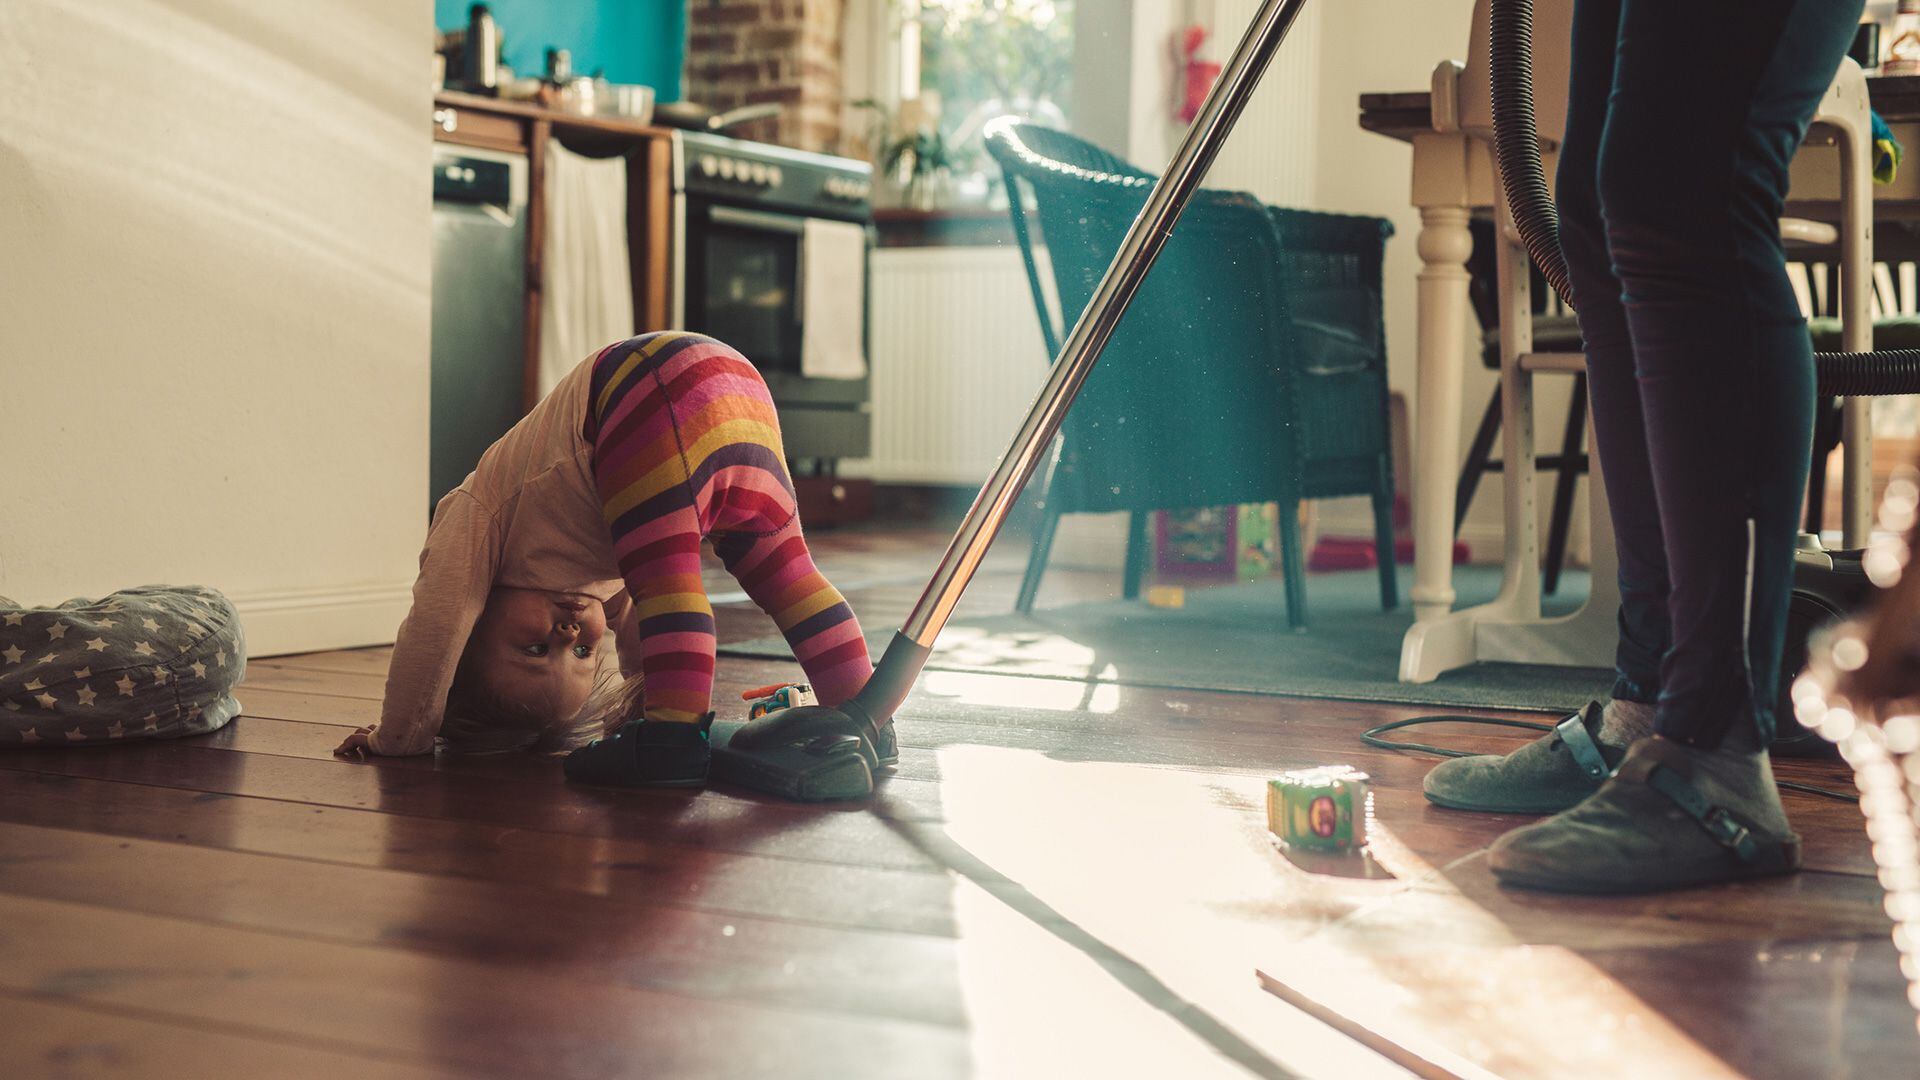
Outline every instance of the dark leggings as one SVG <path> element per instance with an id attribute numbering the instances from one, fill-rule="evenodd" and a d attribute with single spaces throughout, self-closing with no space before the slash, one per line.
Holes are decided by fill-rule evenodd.
<path id="1" fill-rule="evenodd" d="M 1815 386 L 1809 338 L 1785 272 L 1778 230 L 1792 157 L 1848 46 L 1863 0 L 1576 0 L 1569 114 L 1556 185 L 1562 229 L 1586 349 L 1596 441 L 1617 537 L 1621 598 L 1616 698 L 1658 704 L 1657 732 L 1684 743 L 1711 748 L 1729 735 L 1770 743 L 1774 729 L 1772 710 L 1791 586 L 1793 549 L 1809 464 Z"/>

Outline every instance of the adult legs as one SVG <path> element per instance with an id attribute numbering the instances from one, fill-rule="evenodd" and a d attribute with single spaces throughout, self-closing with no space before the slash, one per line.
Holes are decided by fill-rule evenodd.
<path id="1" fill-rule="evenodd" d="M 1602 218 L 1598 186 L 1600 151 L 1615 74 L 1615 56 L 1623 0 L 1578 0 L 1575 9 L 1568 121 L 1555 180 L 1560 228 L 1585 348 L 1596 453 L 1600 458 L 1616 541 L 1620 603 L 1614 700 L 1646 705 L 1656 702 L 1661 688 L 1660 668 L 1672 638 L 1667 603 L 1669 580 L 1660 511 L 1655 496 L 1633 346 Z M 1645 715 L 1641 727 L 1651 726 L 1651 715 Z"/>
<path id="2" fill-rule="evenodd" d="M 1444 761 L 1431 769 L 1422 784 L 1428 799 L 1444 807 L 1492 812 L 1549 813 L 1569 809 L 1594 793 L 1633 741 L 1650 732 L 1660 685 L 1660 665 L 1670 640 L 1667 573 L 1660 514 L 1654 495 L 1631 339 L 1609 253 L 1598 195 L 1598 162 L 1613 80 L 1622 0 L 1577 0 L 1573 27 L 1568 120 L 1561 147 L 1556 186 L 1561 238 L 1572 279 L 1589 369 L 1588 384 L 1595 436 L 1616 534 L 1620 598 L 1615 684 L 1605 706 L 1586 709 L 1558 730 L 1504 756 L 1480 755 Z"/>
<path id="3" fill-rule="evenodd" d="M 1860 0 L 1698 0 L 1681 4 L 1624 0 L 1611 105 L 1600 151 L 1599 190 L 1639 381 L 1653 489 L 1665 540 L 1672 641 L 1663 665 L 1657 731 L 1670 740 L 1711 749 L 1731 734 L 1747 746 L 1764 747 L 1773 736 L 1772 707 L 1791 587 L 1793 549 L 1809 463 L 1814 387 L 1810 342 L 1785 270 L 1778 230 L 1790 161 L 1858 23 Z M 1683 43 L 1694 34 L 1716 41 L 1706 58 Z"/>
<path id="4" fill-rule="evenodd" d="M 1785 274 L 1777 230 L 1790 159 L 1843 54 L 1861 7 L 1859 0 L 1621 0 L 1611 90 L 1593 175 L 1638 388 L 1645 454 L 1665 560 L 1671 643 L 1660 668 L 1656 738 L 1636 742 L 1597 793 L 1566 812 L 1503 837 L 1489 853 L 1493 872 L 1509 885 L 1581 892 L 1661 889 L 1792 870 L 1799 858 L 1763 749 L 1774 733 L 1771 711 L 1792 577 L 1792 552 L 1811 439 L 1813 376 L 1809 341 Z M 1576 280 L 1581 320 L 1606 319 L 1612 291 L 1593 296 Z M 1607 339 L 1593 378 L 1598 419 Z M 1711 39 L 1716 47 L 1703 56 L 1685 43 Z M 1615 467 L 1603 440 L 1603 467 Z"/>

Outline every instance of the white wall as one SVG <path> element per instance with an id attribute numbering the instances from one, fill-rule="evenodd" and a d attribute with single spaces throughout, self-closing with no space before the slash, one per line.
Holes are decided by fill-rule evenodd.
<path id="1" fill-rule="evenodd" d="M 255 654 L 388 641 L 404 610 L 425 523 L 430 255 L 429 0 L 7 0 L 0 4 L 0 320 L 0 594 L 40 604 L 142 583 L 208 583 L 241 605 Z"/>
<path id="2" fill-rule="evenodd" d="M 1323 166 L 1315 151 L 1325 119 L 1321 107 L 1329 88 L 1323 80 L 1326 23 L 1342 5 L 1309 2 L 1302 8 L 1279 52 L 1275 55 L 1204 182 L 1210 187 L 1247 191 L 1272 204 L 1319 209 Z M 1224 65 L 1260 8 L 1262 0 L 1215 0 L 1198 6 L 1201 14 L 1210 14 L 1212 56 Z"/>
<path id="3" fill-rule="evenodd" d="M 1262 0 L 1079 0 L 1076 10 L 1074 130 L 1146 169 L 1162 170 L 1187 129 L 1176 112 L 1185 85 L 1175 38 L 1189 23 L 1206 26 L 1210 35 L 1202 54 L 1224 65 L 1255 16 Z M 1206 177 L 1206 186 L 1248 191 L 1270 202 L 1299 206 L 1312 205 L 1317 178 L 1313 149 L 1321 117 L 1318 110 L 1322 4 L 1308 3 L 1302 10 Z"/>

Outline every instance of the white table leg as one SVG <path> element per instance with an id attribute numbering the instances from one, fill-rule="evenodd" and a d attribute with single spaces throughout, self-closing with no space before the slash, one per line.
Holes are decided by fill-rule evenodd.
<path id="1" fill-rule="evenodd" d="M 1414 406 L 1416 449 L 1413 462 L 1412 525 L 1415 546 L 1414 583 L 1410 591 L 1417 621 L 1438 617 L 1450 610 L 1456 597 L 1451 581 L 1457 459 L 1459 455 L 1464 372 L 1463 341 L 1467 330 L 1469 277 L 1465 264 L 1472 251 L 1468 208 L 1463 205 L 1422 206 L 1422 223 L 1417 247 L 1423 264 L 1418 279 L 1418 374 Z"/>
<path id="2" fill-rule="evenodd" d="M 1456 597 L 1452 584 L 1455 500 L 1464 378 L 1464 341 L 1468 311 L 1468 273 L 1464 264 L 1472 252 L 1468 207 L 1462 204 L 1436 203 L 1421 206 L 1423 225 L 1417 245 L 1423 263 L 1418 282 L 1418 357 L 1412 519 L 1415 554 L 1415 581 L 1410 591 L 1416 620 L 1403 641 L 1399 679 L 1412 682 L 1428 682 L 1444 671 L 1473 661 L 1474 626 L 1449 617 Z M 1421 155 L 1416 149 L 1416 177 Z"/>
<path id="3" fill-rule="evenodd" d="M 1870 351 L 1874 346 L 1871 308 L 1873 263 L 1872 223 L 1871 125 L 1865 77 L 1850 60 L 1844 63 L 1817 113 L 1815 121 L 1833 128 L 1839 152 L 1842 212 L 1842 239 L 1841 312 L 1843 319 L 1843 348 L 1848 351 Z M 1843 548 L 1858 548 L 1869 543 L 1874 513 L 1872 502 L 1872 398 L 1858 397 L 1843 400 L 1843 457 L 1842 514 Z"/>

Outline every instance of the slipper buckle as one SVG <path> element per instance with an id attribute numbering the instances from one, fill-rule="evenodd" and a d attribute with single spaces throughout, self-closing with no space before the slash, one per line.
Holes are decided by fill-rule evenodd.
<path id="1" fill-rule="evenodd" d="M 1753 862 L 1760 856 L 1760 849 L 1749 828 L 1726 808 L 1710 804 L 1686 776 L 1671 766 L 1657 762 L 1649 762 L 1643 778 L 1646 785 L 1666 798 L 1704 829 L 1714 841 L 1745 863 Z"/>
<path id="2" fill-rule="evenodd" d="M 1575 764 L 1589 777 L 1598 780 L 1606 778 L 1610 771 L 1597 745 L 1585 726 L 1584 713 L 1577 713 L 1570 716 L 1555 727 L 1555 732 L 1570 753 Z"/>
<path id="3" fill-rule="evenodd" d="M 1740 855 L 1742 859 L 1751 860 L 1753 847 L 1750 830 L 1740 823 L 1723 807 L 1714 806 L 1699 822 L 1717 842 Z"/>

